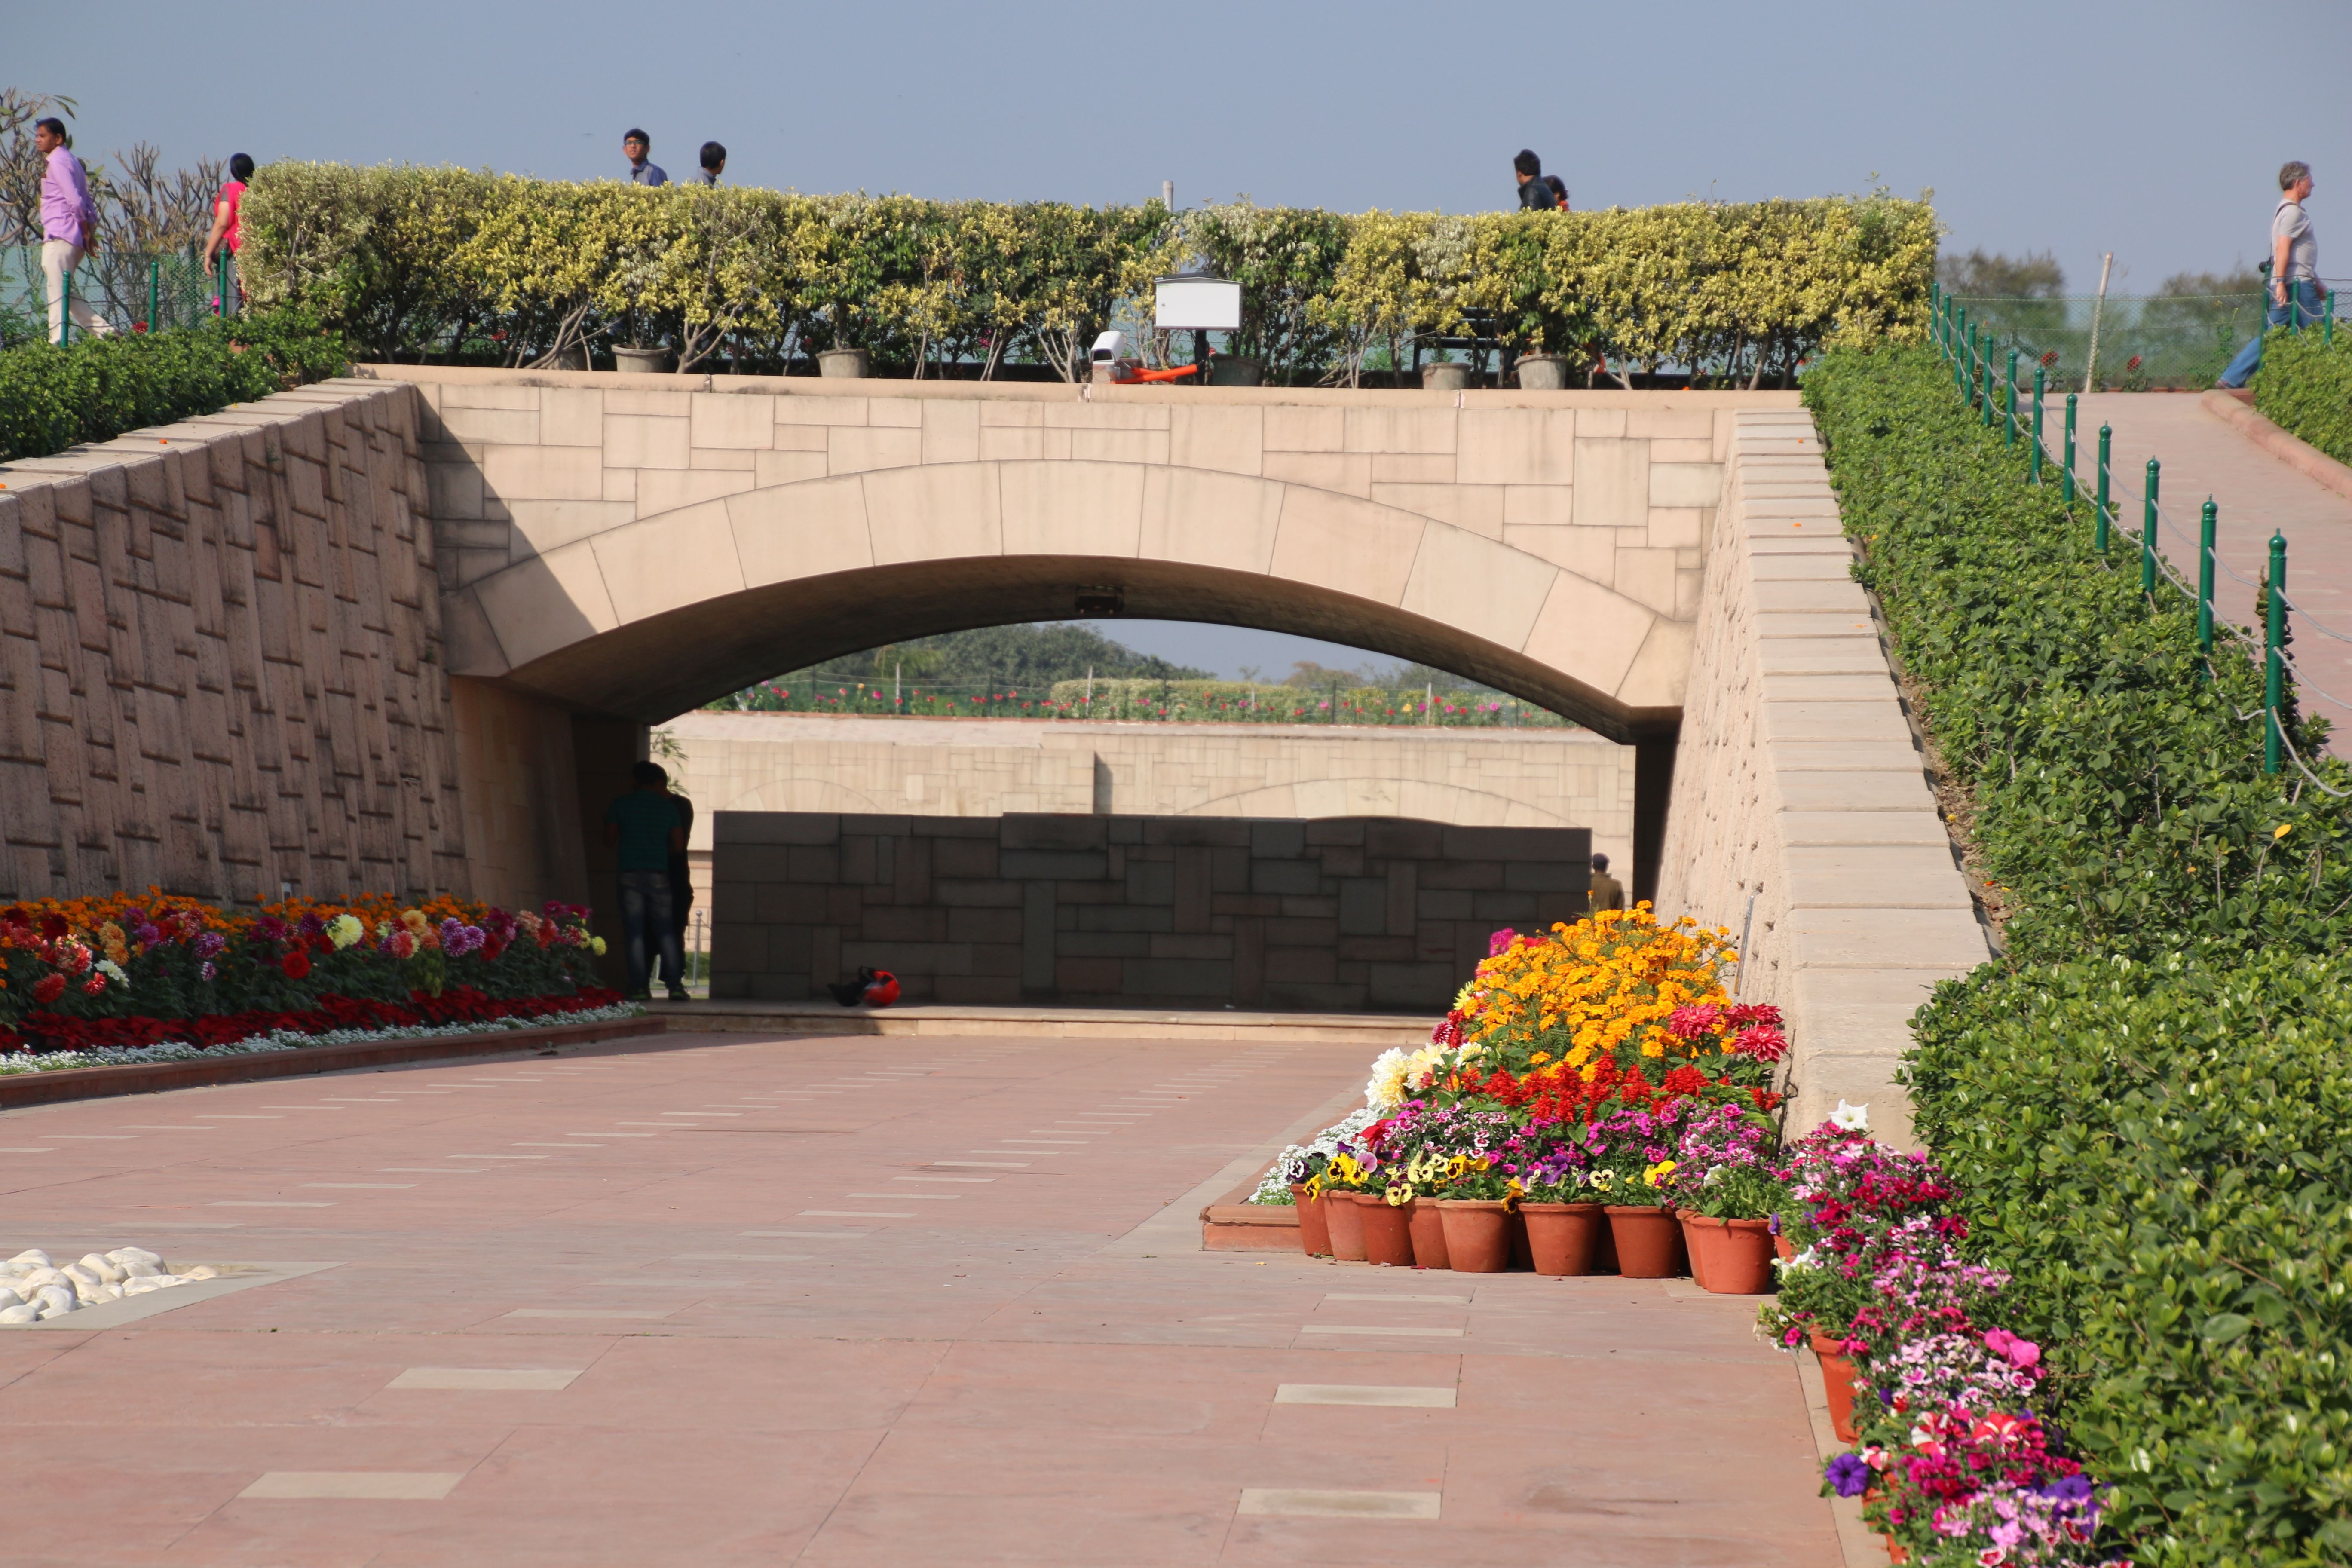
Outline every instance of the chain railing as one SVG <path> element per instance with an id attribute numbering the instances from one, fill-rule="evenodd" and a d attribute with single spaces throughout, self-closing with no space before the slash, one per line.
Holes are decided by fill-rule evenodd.
<path id="1" fill-rule="evenodd" d="M 2264 773 L 2276 775 L 2289 761 L 2313 786 L 2336 798 L 2352 797 L 2352 788 L 2336 787 L 2320 777 L 2297 752 L 2284 720 L 2291 689 L 2309 691 L 2341 708 L 2352 705 L 2305 679 L 2288 648 L 2288 613 L 2296 609 L 2287 593 L 2287 541 L 2275 530 L 2268 543 L 2268 567 L 2261 582 L 2250 582 L 2221 562 L 2215 544 L 2219 509 L 2210 499 L 2203 504 L 2195 538 L 2166 518 L 2160 500 L 2161 464 L 2154 458 L 2147 463 L 2138 528 L 2127 524 L 2113 496 L 2112 426 L 2100 426 L 2091 509 L 2094 543 L 2098 559 L 2112 569 L 2111 539 L 2116 531 L 2137 543 L 2141 589 L 2152 596 L 2161 582 L 2196 605 L 2199 642 L 2209 673 L 2217 635 L 2238 644 L 2263 672 L 2264 700 L 2261 709 L 2234 712 L 2241 722 L 2261 718 L 2264 731 Z M 1950 367 L 1958 395 L 1979 410 L 1982 426 L 2002 426 L 2004 447 L 2014 454 L 2022 439 L 2020 479 L 2037 487 L 2054 480 L 2070 511 L 2080 500 L 2077 474 L 2078 393 L 2065 395 L 2062 453 L 2052 453 L 2045 439 L 2049 366 L 2033 365 L 2029 405 L 2021 408 L 2020 347 L 2003 344 L 2000 332 L 1972 320 L 1964 301 L 1937 287 L 1931 298 L 1931 339 Z M 2214 615 L 2216 570 L 2259 592 L 2264 606 L 2262 639 Z M 2194 586 L 2176 570 L 2161 546 L 2166 527 L 2191 545 L 2199 563 Z M 2351 637 L 2297 610 L 2305 625 L 2334 639 L 2352 642 Z M 2332 336 L 2335 297 L 2331 289 L 2324 317 L 2310 323 Z M 2282 330 L 2305 330 L 2298 320 Z"/>
<path id="2" fill-rule="evenodd" d="M 150 255 L 113 252 L 91 253 L 63 278 L 61 342 L 70 343 L 85 334 L 74 320 L 73 303 L 82 302 L 115 331 L 142 332 L 188 327 L 222 315 L 237 313 L 239 283 L 232 253 L 224 248 L 209 268 L 193 246 L 184 252 Z M 49 332 L 50 307 L 39 246 L 0 247 L 0 327 L 10 340 L 38 338 Z"/>
<path id="3" fill-rule="evenodd" d="M 2242 345 L 2263 331 L 2271 301 L 2263 292 L 2190 296 L 2091 296 L 2052 298 L 2012 298 L 1952 294 L 1937 289 L 1940 301 L 1962 310 L 1996 353 L 2011 350 L 2047 373 L 2052 386 L 2126 391 L 2210 387 Z M 2333 291 L 2326 307 L 2315 313 L 2295 298 L 2291 326 L 2316 326 L 2333 337 Z"/>

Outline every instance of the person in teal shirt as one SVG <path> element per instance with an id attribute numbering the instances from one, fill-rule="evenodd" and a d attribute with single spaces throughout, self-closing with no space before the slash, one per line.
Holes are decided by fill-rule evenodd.
<path id="1" fill-rule="evenodd" d="M 684 857 L 687 832 L 677 799 L 667 792 L 667 773 L 659 764 L 642 761 L 633 766 L 634 790 L 614 800 L 604 815 L 604 839 L 616 852 L 616 882 L 624 929 L 628 996 L 634 1000 L 651 1000 L 647 935 L 653 934 L 669 974 L 668 1000 L 684 1001 L 690 997 L 680 982 L 684 965 L 673 909 L 672 856 Z"/>

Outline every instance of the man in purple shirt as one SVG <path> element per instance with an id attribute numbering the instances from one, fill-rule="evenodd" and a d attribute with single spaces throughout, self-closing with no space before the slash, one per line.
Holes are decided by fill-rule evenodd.
<path id="1" fill-rule="evenodd" d="M 50 342 L 61 344 L 66 310 L 65 277 L 80 263 L 94 234 L 97 217 L 81 163 L 66 146 L 65 126 L 60 119 L 50 117 L 37 121 L 33 141 L 46 165 L 41 185 L 41 212 L 44 237 L 42 261 L 47 288 Z M 82 298 L 71 300 L 72 321 L 88 333 L 104 335 L 113 330 Z"/>

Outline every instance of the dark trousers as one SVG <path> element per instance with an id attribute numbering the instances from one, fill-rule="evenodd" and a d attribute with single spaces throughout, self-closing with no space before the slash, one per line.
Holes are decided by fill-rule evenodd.
<path id="1" fill-rule="evenodd" d="M 625 870 L 616 873 L 625 937 L 625 951 L 628 993 L 633 995 L 649 990 L 648 939 L 658 944 L 659 954 L 672 974 L 682 973 L 682 958 L 674 915 L 670 876 L 666 871 Z"/>
<path id="2" fill-rule="evenodd" d="M 672 924 L 677 942 L 677 954 L 674 959 L 666 950 L 663 960 L 664 978 L 668 984 L 682 987 L 686 983 L 683 962 L 686 937 L 690 922 L 693 891 L 688 862 L 674 858 L 669 874 L 671 885 Z"/>

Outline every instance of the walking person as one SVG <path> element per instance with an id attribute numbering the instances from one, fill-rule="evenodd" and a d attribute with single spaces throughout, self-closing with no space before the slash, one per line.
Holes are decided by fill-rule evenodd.
<path id="1" fill-rule="evenodd" d="M 671 1000 L 686 999 L 687 977 L 683 971 L 683 953 L 694 894 L 688 847 L 694 822 L 694 808 L 691 800 L 671 784 L 665 784 L 677 815 L 681 837 L 677 847 L 668 856 L 668 872 L 672 901 L 672 927 L 676 938 L 677 956 L 665 956 L 665 975 Z"/>
<path id="2" fill-rule="evenodd" d="M 214 220 L 202 254 L 207 275 L 213 274 L 219 253 L 224 247 L 233 258 L 241 248 L 240 210 L 242 198 L 254 170 L 254 161 L 247 155 L 239 152 L 229 160 L 230 180 L 222 186 L 215 204 Z M 240 305 L 245 293 L 241 277 L 236 279 Z M 226 313 L 226 302 L 222 300 L 223 313 Z"/>
<path id="3" fill-rule="evenodd" d="M 2305 326 L 2319 320 L 2326 295 L 2318 277 L 2316 238 L 2304 205 L 2315 189 L 2310 165 L 2300 160 L 2287 162 L 2278 173 L 2282 195 L 2273 217 L 2264 330 L 2285 325 Z M 2218 383 L 2226 387 L 2242 387 L 2260 365 L 2263 334 L 2258 332 L 2222 373 Z"/>
<path id="4" fill-rule="evenodd" d="M 1590 904 L 1591 912 L 1597 914 L 1606 910 L 1620 910 L 1627 908 L 1623 885 L 1609 873 L 1610 858 L 1606 853 L 1595 852 L 1591 858 Z"/>
<path id="5" fill-rule="evenodd" d="M 707 185 L 717 185 L 724 170 L 728 155 L 725 146 L 715 141 L 709 141 L 702 144 L 699 153 L 699 163 L 702 183 Z"/>
<path id="6" fill-rule="evenodd" d="M 1517 186 L 1517 198 L 1520 208 L 1531 210 L 1549 210 L 1560 204 L 1553 184 L 1543 176 L 1540 158 L 1532 150 L 1523 149 L 1515 156 L 1513 162 Z"/>
<path id="7" fill-rule="evenodd" d="M 66 129 L 60 118 L 46 117 L 35 122 L 34 145 L 44 161 L 40 202 L 43 229 L 42 265 L 47 291 L 49 342 L 62 345 L 65 340 L 67 279 L 80 263 L 95 236 L 97 216 L 82 163 L 67 146 Z M 96 313 L 83 298 L 70 300 L 71 321 L 89 334 L 106 335 L 113 331 L 112 325 Z"/>
<path id="8" fill-rule="evenodd" d="M 668 184 L 668 177 L 663 169 L 649 161 L 650 141 L 647 133 L 641 129 L 632 128 L 625 133 L 623 151 L 630 164 L 630 181 L 635 184 L 650 186 L 660 186 Z"/>
<path id="9" fill-rule="evenodd" d="M 632 766 L 633 791 L 614 800 L 604 815 L 604 841 L 616 849 L 616 888 L 623 921 L 628 998 L 650 1001 L 648 940 L 653 941 L 672 977 L 682 973 L 677 926 L 674 922 L 670 872 L 672 858 L 685 853 L 685 831 L 678 810 L 678 798 L 668 794 L 667 772 L 656 763 L 640 762 Z M 670 1001 L 688 1000 L 685 988 L 673 978 L 667 992 Z"/>

